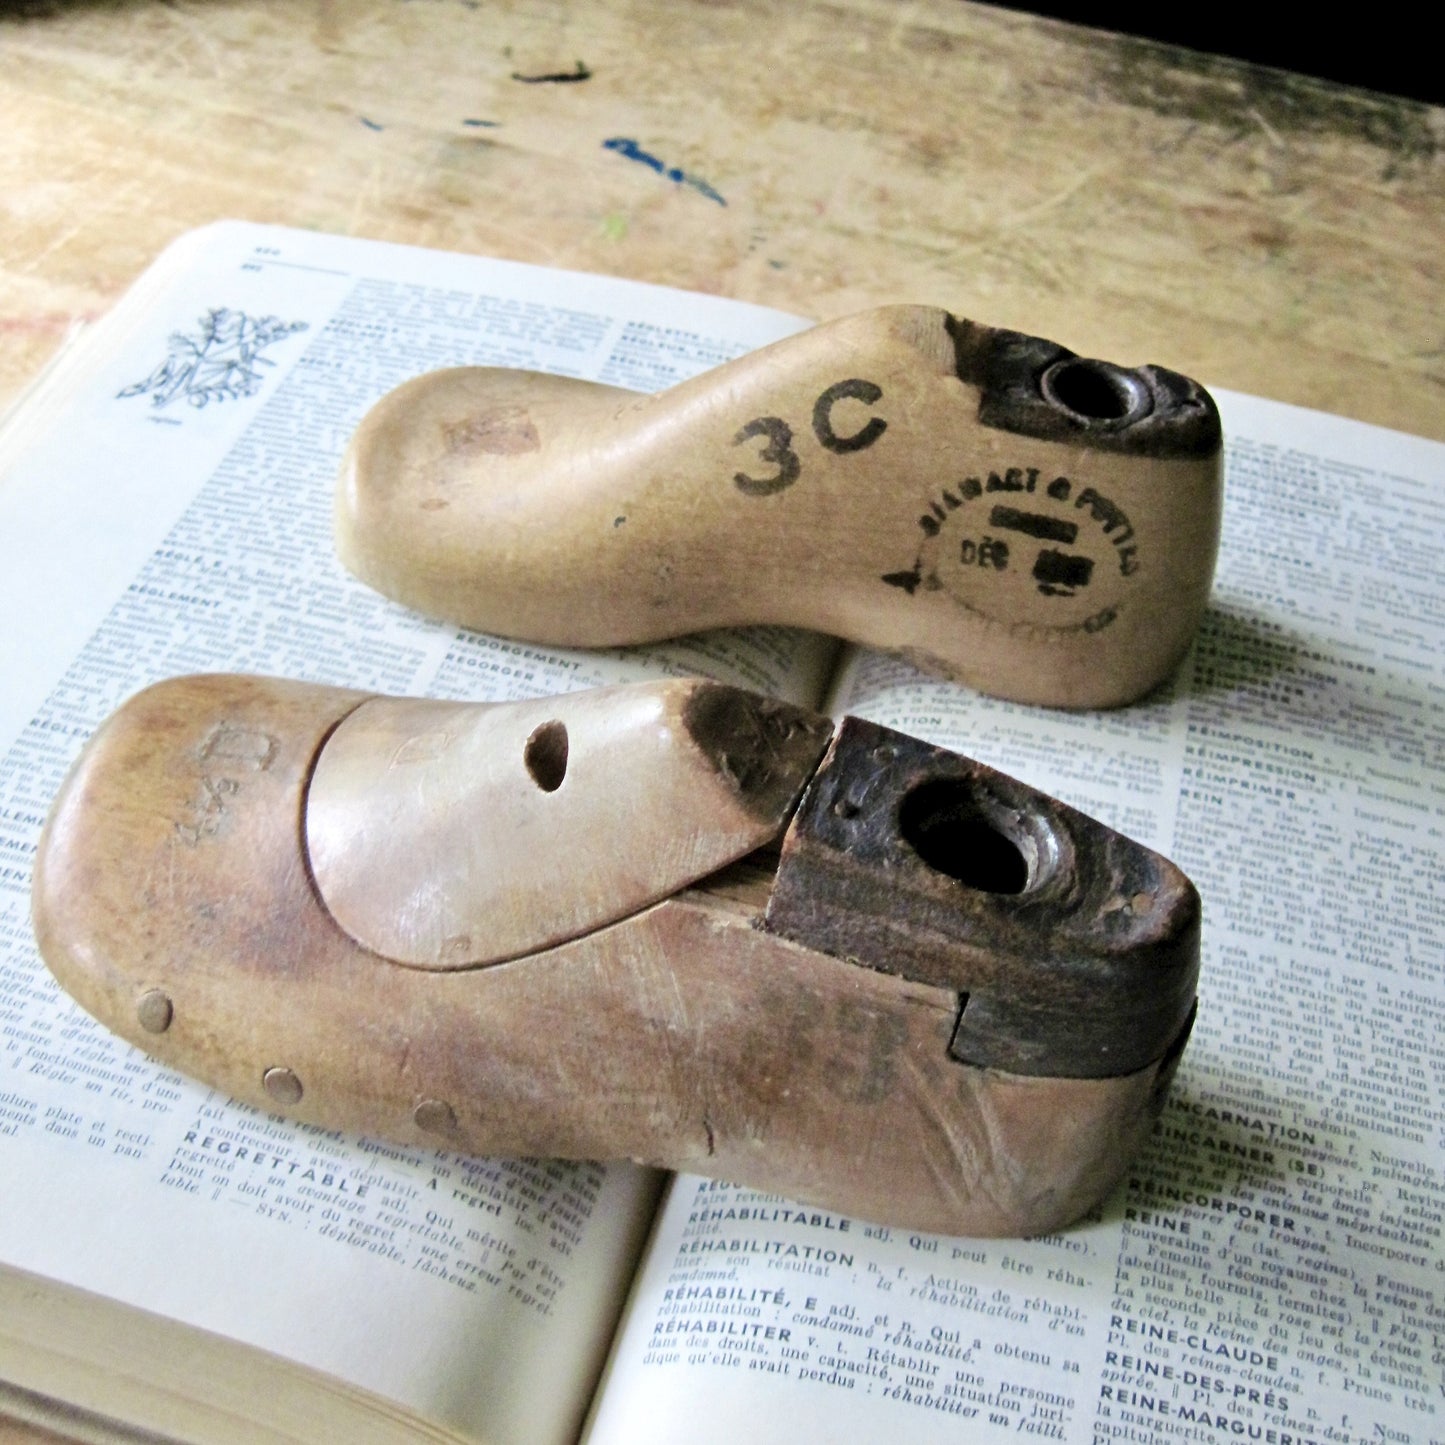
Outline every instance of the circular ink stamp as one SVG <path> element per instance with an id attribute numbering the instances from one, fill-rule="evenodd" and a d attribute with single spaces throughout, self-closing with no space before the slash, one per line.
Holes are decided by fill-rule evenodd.
<path id="1" fill-rule="evenodd" d="M 1135 530 L 1123 508 L 1098 487 L 1034 468 L 1013 468 L 965 478 L 940 490 L 918 517 L 919 545 L 913 567 L 882 575 L 882 581 L 910 592 L 944 590 L 969 610 L 1017 630 L 1101 631 L 1116 619 L 1140 563 Z"/>

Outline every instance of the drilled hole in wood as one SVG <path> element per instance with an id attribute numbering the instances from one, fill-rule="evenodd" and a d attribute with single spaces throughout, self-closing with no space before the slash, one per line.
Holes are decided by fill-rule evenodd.
<path id="1" fill-rule="evenodd" d="M 905 797 L 898 817 L 902 836 L 928 866 L 976 890 L 1002 894 L 1020 894 L 1030 885 L 1037 853 L 1032 840 L 1014 838 L 980 806 L 971 785 L 964 779 L 944 779 L 920 785 Z"/>
<path id="2" fill-rule="evenodd" d="M 1082 358 L 1068 358 L 1049 367 L 1041 379 L 1041 389 L 1048 400 L 1086 420 L 1107 423 L 1120 423 L 1144 414 L 1151 407 L 1148 391 L 1138 378 L 1104 362 Z"/>
<path id="3" fill-rule="evenodd" d="M 562 783 L 567 772 L 569 746 L 567 729 L 561 721 L 553 720 L 540 725 L 529 736 L 524 748 L 524 763 L 528 773 L 539 788 L 547 792 L 554 792 Z"/>

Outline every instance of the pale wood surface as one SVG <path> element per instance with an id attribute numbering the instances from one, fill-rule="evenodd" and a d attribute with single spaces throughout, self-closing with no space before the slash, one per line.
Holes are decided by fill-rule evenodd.
<path id="1" fill-rule="evenodd" d="M 285 5 L 252 0 L 79 0 L 6 6 L 0 26 L 0 409 L 9 404 L 78 324 L 102 314 L 169 239 L 212 218 L 239 216 L 606 272 L 757 300 L 821 319 L 898 300 L 932 304 L 1127 364 L 1151 360 L 1219 384 L 1445 439 L 1442 261 L 1445 111 L 949 0 L 818 0 L 564 5 L 557 0 L 319 0 Z M 590 79 L 529 85 L 512 77 L 574 70 L 581 61 Z M 603 142 L 624 137 L 681 181 Z"/>
<path id="2" fill-rule="evenodd" d="M 101 314 L 167 241 L 187 228 L 228 214 L 596 270 L 760 300 L 821 319 L 886 301 L 928 302 L 1126 364 L 1154 360 L 1204 380 L 1444 438 L 1441 257 L 1445 111 L 949 0 L 587 4 L 458 0 L 118 2 L 8 6 L 0 23 L 0 258 L 0 405 L 48 358 L 76 320 Z M 513 76 L 574 71 L 580 61 L 590 79 L 527 85 Z M 681 182 L 603 142 L 628 138 Z"/>
<path id="3" fill-rule="evenodd" d="M 134 697 L 97 733 L 60 793 L 36 853 L 33 912 L 40 949 L 54 976 L 89 1014 L 163 1064 L 251 1107 L 331 1130 L 469 1155 L 633 1161 L 721 1179 L 904 1231 L 970 1236 L 1035 1236 L 1066 1227 L 1106 1198 L 1151 1130 L 1191 1017 L 1198 974 L 1199 896 L 1176 867 L 1020 783 L 861 721 L 833 728 L 815 714 L 702 680 L 673 680 L 494 706 L 380 698 L 295 680 L 216 675 L 170 679 Z M 902 798 L 924 799 L 920 778 L 993 809 L 1050 854 L 1031 871 L 1027 910 L 982 889 L 959 889 L 908 849 Z M 538 843 L 574 888 L 549 900 L 479 841 L 445 850 L 468 866 L 428 866 L 435 833 L 462 833 L 463 812 L 516 845 L 576 833 L 580 845 Z M 786 833 L 765 920 L 730 895 L 715 901 L 702 874 L 776 835 L 805 780 L 809 786 Z M 570 737 L 565 781 L 549 792 L 525 771 L 526 740 L 550 714 Z M 203 777 L 225 807 L 177 833 Z M 522 966 L 468 967 L 506 952 L 527 955 Z M 921 804 L 943 828 L 955 803 Z"/>
<path id="4" fill-rule="evenodd" d="M 558 646 L 623 646 L 711 628 L 773 622 L 898 651 L 930 671 L 1015 701 L 1067 707 L 1113 707 L 1137 700 L 1175 669 L 1207 604 L 1219 537 L 1223 484 L 1219 416 L 1193 382 L 1077 361 L 1068 368 L 1108 386 L 1137 386 L 1149 405 L 1095 423 L 1047 402 L 993 426 L 1011 385 L 1028 390 L 1052 348 L 1011 359 L 1011 336 L 982 325 L 958 326 L 938 307 L 886 306 L 823 323 L 653 395 L 638 397 L 593 383 L 497 368 L 456 367 L 413 378 L 376 404 L 355 432 L 341 470 L 335 534 L 337 557 L 369 586 L 409 607 L 480 631 Z M 1055 517 L 1092 573 L 1088 586 L 1043 587 L 1022 534 L 997 517 L 1001 500 Z M 971 536 L 990 525 L 1013 539 L 1012 567 L 982 566 Z"/>

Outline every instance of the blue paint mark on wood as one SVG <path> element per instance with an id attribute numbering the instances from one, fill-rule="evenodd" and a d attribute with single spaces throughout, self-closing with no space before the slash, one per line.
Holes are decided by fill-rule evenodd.
<path id="1" fill-rule="evenodd" d="M 499 128 L 502 123 L 492 120 L 481 119 L 475 118 L 464 118 L 462 122 L 464 126 L 476 128 Z"/>
<path id="2" fill-rule="evenodd" d="M 384 126 L 364 116 L 359 117 L 362 124 L 372 131 L 379 132 L 384 131 Z"/>
<path id="3" fill-rule="evenodd" d="M 727 206 L 726 199 L 704 180 L 685 171 L 679 167 L 667 165 L 658 157 L 643 149 L 637 141 L 629 138 L 615 137 L 602 142 L 603 148 L 617 152 L 628 159 L 644 165 L 675 184 L 688 186 L 720 205 Z"/>

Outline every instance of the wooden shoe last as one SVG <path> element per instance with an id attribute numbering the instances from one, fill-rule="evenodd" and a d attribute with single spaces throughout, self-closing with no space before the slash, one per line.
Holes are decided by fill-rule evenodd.
<path id="1" fill-rule="evenodd" d="M 57 798 L 38 853 L 32 909 L 43 956 L 61 983 L 96 1017 L 158 1059 L 252 1105 L 326 1126 L 459 1151 L 633 1160 L 735 1180 L 870 1220 L 954 1234 L 1028 1234 L 1058 1228 L 1101 1201 L 1151 1128 L 1190 1026 L 1198 964 L 1198 896 L 1173 865 L 1057 802 L 968 760 L 853 718 L 840 723 L 711 682 L 666 682 L 500 706 L 412 702 L 253 676 L 173 679 L 133 698 L 97 733 Z"/>
<path id="2" fill-rule="evenodd" d="M 488 632 L 570 647 L 631 644 L 724 625 L 774 623 L 808 627 L 897 652 L 986 692 L 1033 703 L 1078 707 L 1115 705 L 1137 698 L 1170 674 L 1190 642 L 1209 594 L 1219 534 L 1222 482 L 1219 416 L 1207 391 L 1162 367 L 1127 369 L 1078 357 L 1047 341 L 959 320 L 936 308 L 896 306 L 816 327 L 655 395 L 641 396 L 589 382 L 503 369 L 463 368 L 423 375 L 386 396 L 363 421 L 350 446 L 337 493 L 336 543 L 343 562 L 372 587 L 420 611 Z"/>

